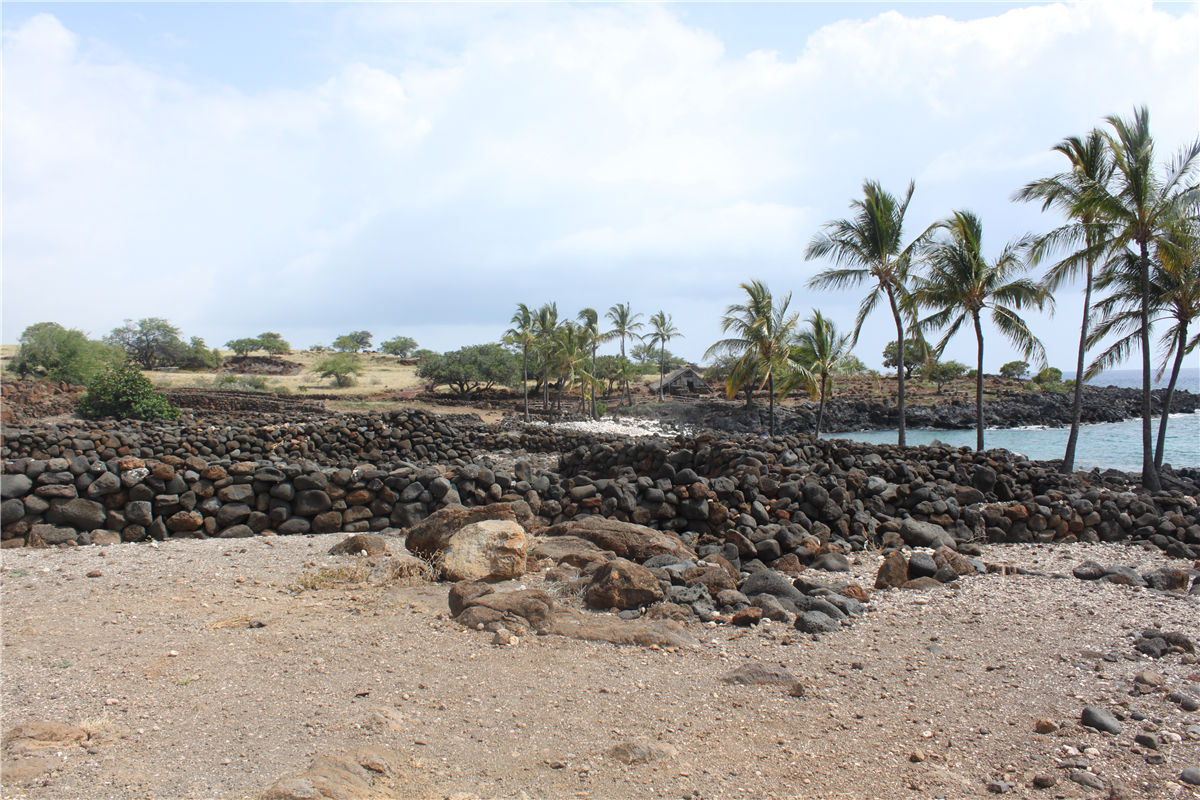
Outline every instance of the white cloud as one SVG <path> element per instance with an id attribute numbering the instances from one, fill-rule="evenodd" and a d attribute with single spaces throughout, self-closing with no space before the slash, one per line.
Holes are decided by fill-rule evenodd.
<path id="1" fill-rule="evenodd" d="M 301 331 L 315 341 L 354 327 L 394 331 L 424 325 L 437 348 L 466 344 L 485 330 L 503 331 L 515 302 L 559 301 L 561 309 L 631 300 L 640 309 L 673 311 L 688 337 L 679 348 L 697 357 L 717 335 L 717 316 L 745 278 L 762 277 L 805 307 L 819 302 L 849 325 L 858 296 L 813 295 L 801 284 L 819 265 L 802 263 L 803 246 L 822 221 L 842 215 L 867 176 L 897 191 L 917 176 L 913 232 L 956 207 L 981 212 L 993 245 L 1052 220 L 1007 200 L 1014 188 L 1057 166 L 1048 150 L 1056 142 L 1145 102 L 1168 150 L 1196 134 L 1198 16 L 1166 14 L 1141 1 L 1036 5 L 966 22 L 893 12 L 798 33 L 794 59 L 764 51 L 731 57 L 718 35 L 687 26 L 670 6 L 348 6 L 319 48 L 332 59 L 320 81 L 261 89 L 170 76 L 133 52 L 122 55 L 44 13 L 6 29 L 4 40 L 4 341 L 13 341 L 25 325 L 48 318 L 102 333 L 126 317 L 166 315 L 186 330 L 217 342 L 260 329 Z M 867 363 L 890 337 L 883 321 L 863 339 Z M 996 342 L 988 352 L 1000 364 L 1008 351 Z"/>

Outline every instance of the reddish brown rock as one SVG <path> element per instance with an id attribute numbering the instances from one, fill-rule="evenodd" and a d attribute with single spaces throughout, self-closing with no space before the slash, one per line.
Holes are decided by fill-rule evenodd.
<path id="1" fill-rule="evenodd" d="M 881 589 L 895 588 L 903 585 L 908 579 L 908 561 L 900 551 L 893 551 L 886 556 L 877 574 L 874 588 Z"/>
<path id="2" fill-rule="evenodd" d="M 641 562 L 655 555 L 666 554 L 692 560 L 697 560 L 696 553 L 682 543 L 678 536 L 641 525 L 598 517 L 585 517 L 553 525 L 544 532 L 547 537 L 570 535 L 585 539 L 605 550 L 610 550 L 622 558 Z"/>
<path id="3" fill-rule="evenodd" d="M 663 591 L 654 575 L 648 568 L 623 558 L 617 558 L 601 567 L 595 574 L 591 583 L 585 591 L 584 598 L 590 607 L 600 609 L 635 609 L 662 599 Z"/>

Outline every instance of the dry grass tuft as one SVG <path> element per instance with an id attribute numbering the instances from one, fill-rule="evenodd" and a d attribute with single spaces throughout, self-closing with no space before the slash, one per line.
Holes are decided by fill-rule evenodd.
<path id="1" fill-rule="evenodd" d="M 245 615 L 237 615 L 239 616 L 230 617 L 206 623 L 205 628 L 209 630 L 231 628 L 243 628 L 248 626 L 251 618 Z"/>
<path id="2" fill-rule="evenodd" d="M 370 576 L 371 571 L 368 565 L 359 563 L 345 566 L 329 567 L 304 572 L 293 586 L 293 590 L 316 590 L 334 588 L 365 583 Z"/>

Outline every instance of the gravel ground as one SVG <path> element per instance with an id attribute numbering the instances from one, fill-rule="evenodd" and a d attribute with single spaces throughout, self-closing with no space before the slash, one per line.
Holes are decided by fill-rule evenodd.
<path id="1" fill-rule="evenodd" d="M 849 628 L 815 639 L 774 623 L 746 630 L 695 623 L 688 629 L 703 645 L 675 652 L 544 637 L 522 637 L 516 645 L 493 646 L 491 633 L 463 630 L 446 616 L 446 586 L 294 588 L 301 577 L 354 558 L 324 555 L 340 535 L 2 552 L 2 729 L 39 719 L 77 725 L 92 733 L 85 746 L 67 745 L 39 753 L 54 770 L 21 783 L 7 761 L 4 798 L 251 798 L 277 778 L 305 769 L 313 757 L 369 743 L 392 747 L 404 758 L 403 796 L 474 798 L 951 798 L 988 796 L 988 782 L 1006 781 L 1012 797 L 1199 797 L 1200 789 L 1179 783 L 1180 770 L 1200 764 L 1200 712 L 1186 713 L 1164 696 L 1167 690 L 1199 690 L 1200 665 L 1176 653 L 1155 662 L 1133 651 L 1133 634 L 1155 624 L 1200 640 L 1200 599 L 1075 580 L 1069 569 L 1084 559 L 1149 569 L 1170 563 L 1156 552 L 1106 545 L 988 547 L 984 561 L 1023 567 L 1039 574 L 981 575 L 932 592 L 877 592 L 868 615 Z M 750 661 L 786 667 L 801 686 L 734 686 L 719 677 Z M 1078 725 L 1085 704 L 1147 715 L 1112 737 Z M 653 744 L 648 763 L 627 764 L 609 754 L 615 744 Z M 869 587 L 880 558 L 860 553 L 851 569 L 859 582 Z M 1160 764 L 1132 738 L 1151 726 L 1163 740 Z M 1165 687 L 1147 694 L 1130 694 L 1143 669 L 1163 675 Z M 1102 791 L 1069 780 L 1073 770 L 1100 776 Z M 1050 735 L 1033 732 L 1039 718 L 1062 726 Z M 1048 790 L 1031 787 L 1038 774 L 1056 780 Z"/>

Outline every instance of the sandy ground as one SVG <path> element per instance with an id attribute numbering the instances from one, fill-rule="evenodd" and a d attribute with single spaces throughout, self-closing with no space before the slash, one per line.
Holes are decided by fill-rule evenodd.
<path id="1" fill-rule="evenodd" d="M 304 769 L 314 756 L 368 743 L 393 747 L 406 760 L 406 796 L 537 798 L 906 798 L 987 796 L 988 781 L 1009 780 L 1015 797 L 1107 797 L 1068 779 L 1070 772 L 1088 767 L 1120 796 L 1174 798 L 1200 795 L 1177 781 L 1182 768 L 1200 766 L 1200 715 L 1185 712 L 1163 695 L 1168 689 L 1198 688 L 1200 665 L 1177 654 L 1153 662 L 1132 650 L 1132 634 L 1154 623 L 1200 640 L 1200 600 L 1071 579 L 1070 568 L 1084 558 L 1151 568 L 1168 562 L 1156 553 L 1114 546 L 992 547 L 984 560 L 1034 568 L 1040 575 L 984 575 L 927 593 L 876 593 L 869 614 L 852 627 L 815 639 L 773 623 L 748 630 L 694 623 L 688 627 L 703 645 L 674 652 L 530 635 L 507 647 L 447 619 L 446 586 L 294 588 L 303 575 L 353 559 L 325 555 L 340 535 L 2 552 L 3 730 L 38 719 L 83 726 L 93 738 L 38 754 L 53 770 L 23 783 L 5 778 L 4 798 L 250 798 L 277 778 Z M 733 686 L 719 678 L 750 661 L 787 667 L 805 689 L 797 698 L 787 685 Z M 1116 738 L 1078 725 L 1085 704 L 1146 714 L 1145 723 L 1127 720 Z M 622 742 L 644 742 L 660 748 L 649 763 L 628 765 L 608 753 Z M 1132 737 L 1150 725 L 1165 739 L 1161 764 L 1150 764 Z M 1165 689 L 1131 696 L 1134 675 L 1149 668 L 1165 678 Z M 862 553 L 853 567 L 857 580 L 869 586 L 880 557 Z M 1033 732 L 1040 717 L 1063 727 L 1048 736 Z M 1050 790 L 1030 788 L 1038 773 L 1057 779 Z"/>

